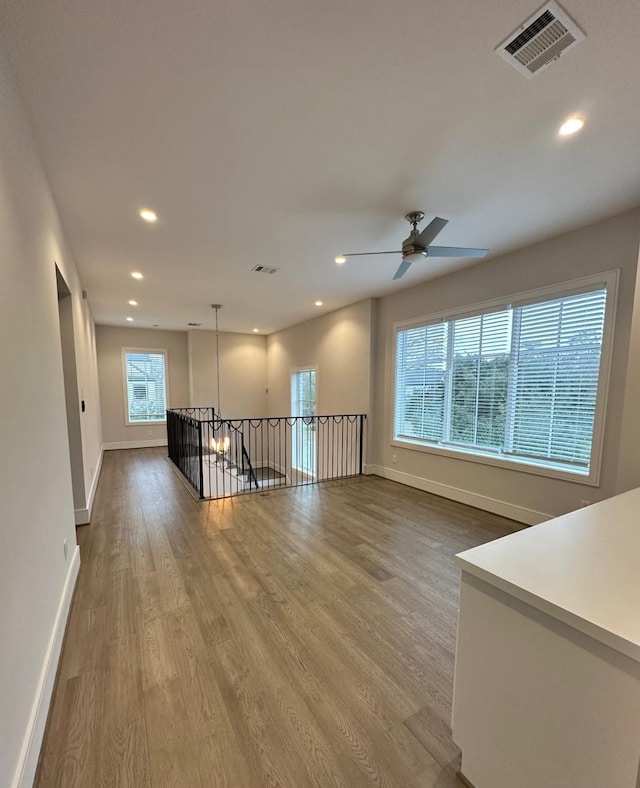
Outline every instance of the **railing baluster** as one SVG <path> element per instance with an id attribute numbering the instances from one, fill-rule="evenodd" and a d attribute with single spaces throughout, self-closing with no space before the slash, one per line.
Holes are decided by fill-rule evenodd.
<path id="1" fill-rule="evenodd" d="M 203 498 L 204 496 L 203 465 L 202 440 L 202 422 L 198 422 L 198 457 L 199 461 L 198 465 L 199 475 L 199 489 L 200 497 Z"/>

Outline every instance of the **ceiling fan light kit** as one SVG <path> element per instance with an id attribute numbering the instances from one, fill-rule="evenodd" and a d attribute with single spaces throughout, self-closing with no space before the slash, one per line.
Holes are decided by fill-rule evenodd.
<path id="1" fill-rule="evenodd" d="M 431 246 L 432 242 L 448 223 L 448 220 L 436 216 L 422 231 L 418 231 L 418 224 L 424 220 L 425 214 L 421 211 L 413 211 L 405 214 L 405 219 L 413 226 L 409 235 L 402 244 L 402 249 L 397 251 L 369 252 L 343 254 L 336 258 L 336 262 L 352 256 L 361 256 L 377 254 L 402 254 L 402 261 L 392 279 L 396 280 L 402 278 L 413 262 L 417 262 L 427 257 L 456 258 L 484 258 L 489 250 L 477 248 L 455 247 Z"/>

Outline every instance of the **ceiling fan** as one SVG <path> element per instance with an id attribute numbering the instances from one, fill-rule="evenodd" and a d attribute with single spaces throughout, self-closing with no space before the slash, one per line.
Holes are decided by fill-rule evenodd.
<path id="1" fill-rule="evenodd" d="M 402 278 L 412 263 L 427 257 L 456 258 L 482 258 L 488 253 L 488 249 L 467 248 L 459 247 L 432 246 L 431 243 L 447 224 L 448 220 L 439 217 L 435 218 L 420 232 L 416 226 L 424 219 L 425 215 L 422 211 L 414 211 L 405 215 L 405 219 L 414 227 L 402 245 L 402 250 L 396 251 L 354 253 L 344 254 L 336 257 L 336 263 L 344 263 L 347 257 L 380 254 L 402 254 L 402 261 L 393 278 L 395 280 Z"/>

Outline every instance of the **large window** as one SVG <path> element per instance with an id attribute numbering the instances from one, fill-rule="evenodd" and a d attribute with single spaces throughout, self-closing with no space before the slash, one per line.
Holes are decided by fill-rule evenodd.
<path id="1" fill-rule="evenodd" d="M 452 314 L 396 327 L 396 360 L 394 441 L 425 448 L 472 454 L 474 458 L 522 463 L 544 469 L 589 476 L 593 471 L 604 398 L 603 351 L 608 341 L 608 296 L 613 290 L 616 278 L 609 274 L 597 282 L 585 280 L 557 291 L 525 295 L 501 304 L 481 305 L 465 315 Z"/>
<path id="2" fill-rule="evenodd" d="M 167 397 L 166 392 L 166 350 L 154 350 L 123 348 L 123 368 L 125 385 L 126 415 L 126 424 L 133 424 L 166 422 Z"/>

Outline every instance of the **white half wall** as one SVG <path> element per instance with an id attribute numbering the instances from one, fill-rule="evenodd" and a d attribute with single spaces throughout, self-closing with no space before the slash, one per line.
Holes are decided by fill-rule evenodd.
<path id="1" fill-rule="evenodd" d="M 93 325 L 70 249 L 65 242 L 56 208 L 8 66 L 0 50 L 0 259 L 2 263 L 2 285 L 0 289 L 0 406 L 4 415 L 0 423 L 0 629 L 3 634 L 0 660 L 0 785 L 14 787 L 31 785 L 47 714 L 77 561 L 75 529 L 55 266 L 59 267 L 71 291 L 79 400 L 86 399 L 86 410 L 81 414 L 85 491 L 93 488 L 100 455 L 101 439 Z"/>

